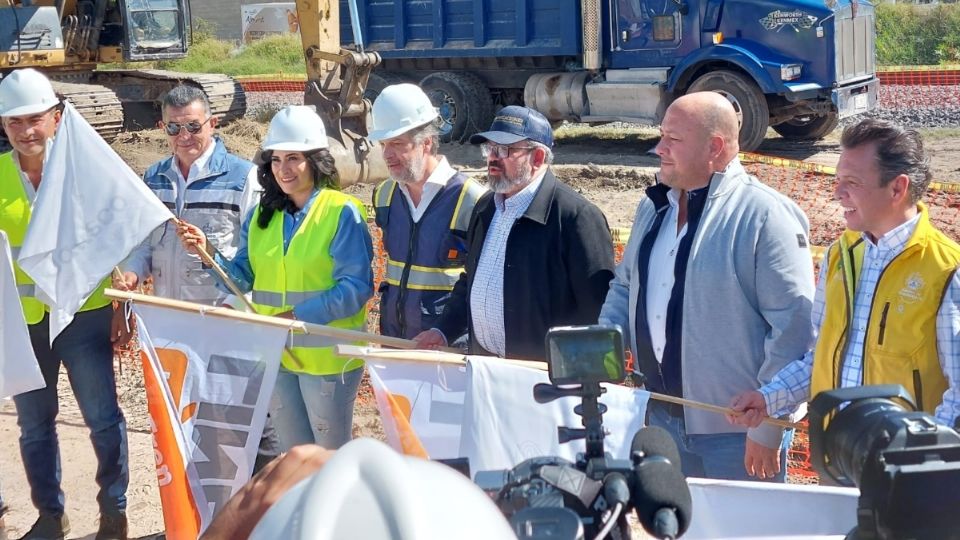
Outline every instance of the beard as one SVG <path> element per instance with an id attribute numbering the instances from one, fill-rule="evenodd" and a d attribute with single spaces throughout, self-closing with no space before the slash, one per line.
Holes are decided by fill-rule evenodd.
<path id="1" fill-rule="evenodd" d="M 405 184 L 414 184 L 419 182 L 423 179 L 426 166 L 426 156 L 420 154 L 413 158 L 404 166 L 402 171 L 394 175 L 393 179 L 398 182 Z"/>
<path id="2" fill-rule="evenodd" d="M 488 172 L 488 186 L 493 192 L 502 194 L 517 191 L 530 183 L 533 173 L 533 169 L 529 163 L 524 163 L 512 177 L 505 173 L 497 174 L 492 174 Z M 501 172 L 504 170 L 500 163 Z"/>

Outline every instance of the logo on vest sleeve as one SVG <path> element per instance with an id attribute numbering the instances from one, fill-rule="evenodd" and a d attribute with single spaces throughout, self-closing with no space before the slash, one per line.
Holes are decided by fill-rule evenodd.
<path id="1" fill-rule="evenodd" d="M 899 292 L 898 294 L 901 300 L 906 303 L 909 304 L 915 303 L 922 300 L 923 290 L 925 283 L 920 273 L 915 272 L 911 274 L 906 278 L 904 286 Z"/>

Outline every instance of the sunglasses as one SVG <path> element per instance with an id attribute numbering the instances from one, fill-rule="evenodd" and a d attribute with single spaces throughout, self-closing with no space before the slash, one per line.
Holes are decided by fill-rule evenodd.
<path id="1" fill-rule="evenodd" d="M 164 122 L 163 126 L 168 136 L 176 136 L 180 134 L 182 129 L 186 129 L 189 134 L 195 134 L 201 131 L 204 125 L 212 119 L 212 115 L 202 122 L 194 121 L 184 123 L 170 122 Z"/>
<path id="2" fill-rule="evenodd" d="M 537 148 L 533 146 L 513 147 L 489 143 L 484 143 L 480 145 L 481 153 L 484 158 L 488 158 L 492 155 L 498 158 L 503 159 L 514 156 L 513 155 L 512 151 L 530 151 Z"/>

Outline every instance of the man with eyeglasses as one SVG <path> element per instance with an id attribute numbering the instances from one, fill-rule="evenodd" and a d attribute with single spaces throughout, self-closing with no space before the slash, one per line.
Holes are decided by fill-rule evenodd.
<path id="1" fill-rule="evenodd" d="M 380 143 L 391 177 L 376 187 L 373 198 L 376 221 L 382 232 L 387 258 L 386 280 L 380 285 L 380 334 L 408 339 L 433 326 L 441 314 L 461 273 L 467 256 L 466 235 L 475 205 L 487 190 L 483 186 L 452 168 L 445 157 L 439 154 L 438 112 L 426 94 L 416 85 L 405 83 L 386 87 L 373 104 L 373 128 L 369 137 Z"/>
<path id="2" fill-rule="evenodd" d="M 172 155 L 150 166 L 143 177 L 147 185 L 180 219 L 200 227 L 219 252 L 229 259 L 239 248 L 240 231 L 243 220 L 258 204 L 261 191 L 254 164 L 228 152 L 222 140 L 215 133 L 218 119 L 211 114 L 208 98 L 201 89 L 192 86 L 180 85 L 170 90 L 163 99 L 161 125 L 167 136 Z M 187 253 L 178 239 L 175 225 L 167 223 L 160 227 L 121 264 L 122 280 L 114 279 L 114 287 L 124 290 L 134 290 L 152 274 L 154 291 L 157 296 L 211 305 L 222 304 L 242 310 L 244 305 L 237 299 L 220 291 L 198 256 Z M 254 470 L 258 470 L 279 453 L 279 446 L 269 416 Z M 113 331 L 115 341 L 122 343 L 130 338 L 125 327 L 119 324 Z"/>
<path id="3" fill-rule="evenodd" d="M 495 193 L 485 196 L 477 205 L 468 233 L 468 255 L 464 273 L 456 285 L 446 309 L 434 328 L 425 331 L 414 338 L 422 348 L 434 348 L 444 345 L 448 338 L 469 330 L 470 352 L 512 358 L 545 359 L 544 338 L 549 327 L 595 323 L 613 275 L 614 261 L 612 237 L 605 218 L 597 207 L 557 179 L 551 171 L 553 136 L 549 122 L 538 112 L 521 106 L 507 106 L 498 113 L 489 131 L 471 136 L 471 143 L 480 145 L 488 166 L 488 187 Z"/>

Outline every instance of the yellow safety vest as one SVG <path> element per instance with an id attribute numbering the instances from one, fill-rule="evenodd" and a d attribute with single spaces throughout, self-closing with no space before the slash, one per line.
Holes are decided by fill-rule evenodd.
<path id="1" fill-rule="evenodd" d="M 926 207 L 919 204 L 921 215 L 915 231 L 902 252 L 883 269 L 873 296 L 864 343 L 863 358 L 863 384 L 900 384 L 911 393 L 919 409 L 932 413 L 941 402 L 948 385 L 940 364 L 937 346 L 936 319 L 943 295 L 960 262 L 960 246 L 930 224 Z M 825 288 L 826 310 L 815 350 L 811 387 L 811 397 L 822 391 L 839 388 L 843 362 L 846 352 L 856 293 L 865 247 L 861 233 L 847 230 L 829 249 Z"/>
<path id="2" fill-rule="evenodd" d="M 22 183 L 20 173 L 14 161 L 12 151 L 0 154 L 0 229 L 7 233 L 12 253 L 17 287 L 27 324 L 37 324 L 42 320 L 48 308 L 35 297 L 36 293 L 34 282 L 20 268 L 16 260 L 31 218 L 32 206 Z M 110 304 L 111 300 L 103 295 L 103 290 L 111 284 L 109 275 L 98 287 L 79 311 L 85 311 L 99 308 Z"/>
<path id="3" fill-rule="evenodd" d="M 257 224 L 260 212 L 260 206 L 255 209 L 248 235 L 248 255 L 254 276 L 252 303 L 258 314 L 271 315 L 291 310 L 298 303 L 334 287 L 336 283 L 333 277 L 334 261 L 329 254 L 329 248 L 337 230 L 342 209 L 349 204 L 357 208 L 365 220 L 366 210 L 356 198 L 331 189 L 322 189 L 316 197 L 306 217 L 295 232 L 285 254 L 283 250 L 283 214 L 275 211 L 266 229 L 262 229 Z M 305 334 L 292 334 L 291 350 L 303 365 L 299 368 L 285 352 L 281 364 L 292 371 L 317 375 L 340 374 L 346 366 L 347 372 L 364 367 L 362 361 L 346 359 L 335 355 L 334 345 L 343 342 L 320 336 Z M 362 331 L 366 330 L 366 304 L 352 316 L 328 322 L 327 326 Z"/>

